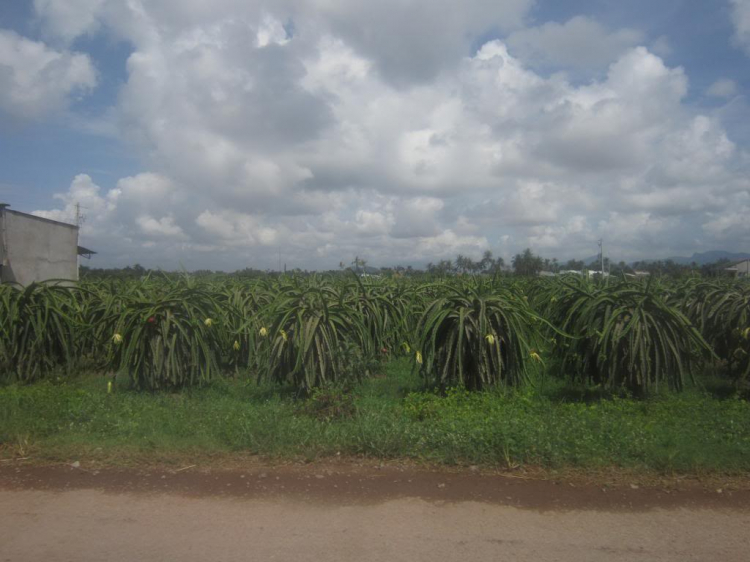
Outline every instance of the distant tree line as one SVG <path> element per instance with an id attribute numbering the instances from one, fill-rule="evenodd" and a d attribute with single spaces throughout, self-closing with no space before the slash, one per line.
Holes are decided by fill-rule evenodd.
<path id="1" fill-rule="evenodd" d="M 441 260 L 436 264 L 431 262 L 427 264 L 426 269 L 427 273 L 441 274 L 452 273 L 471 274 L 486 273 L 493 274 L 501 271 L 505 268 L 505 263 L 502 257 L 494 258 L 493 254 L 490 250 L 486 250 L 483 254 L 481 259 L 476 261 L 469 257 L 459 254 L 455 260 Z"/>
<path id="2" fill-rule="evenodd" d="M 519 276 L 534 276 L 543 272 L 558 273 L 566 271 L 600 271 L 602 267 L 601 259 L 587 264 L 582 260 L 569 260 L 563 263 L 556 258 L 541 258 L 528 248 L 514 256 L 511 261 L 512 269 L 507 267 L 502 257 L 495 258 L 490 250 L 485 251 L 479 261 L 460 254 L 453 260 L 447 259 L 428 263 L 425 269 L 414 268 L 410 265 L 378 268 L 367 268 L 367 261 L 358 256 L 348 265 L 341 261 L 339 270 L 331 270 L 328 274 L 341 275 L 354 273 L 363 274 L 372 271 L 386 276 L 449 275 L 511 274 Z M 632 274 L 638 271 L 645 271 L 652 275 L 673 277 L 690 276 L 714 277 L 726 275 L 725 269 L 734 262 L 725 258 L 710 264 L 678 264 L 672 260 L 638 261 L 630 265 L 622 261 L 616 264 L 605 257 L 603 261 L 604 271 L 613 275 Z M 182 275 L 187 272 L 166 272 L 147 268 L 137 264 L 121 268 L 93 268 L 80 266 L 80 278 L 140 278 L 148 274 L 157 274 L 170 277 Z M 247 267 L 232 273 L 208 270 L 195 270 L 188 273 L 195 277 L 231 277 L 250 278 L 282 275 L 282 272 Z M 303 275 L 315 273 L 297 268 L 284 273 Z"/>
<path id="3" fill-rule="evenodd" d="M 543 271 L 558 273 L 562 271 L 582 271 L 587 270 L 597 272 L 601 271 L 603 266 L 604 271 L 612 275 L 633 274 L 637 271 L 642 272 L 647 272 L 651 275 L 672 277 L 691 276 L 714 277 L 726 275 L 726 270 L 733 262 L 728 259 L 724 258 L 712 263 L 700 265 L 694 262 L 690 264 L 679 264 L 673 260 L 637 261 L 630 265 L 622 261 L 616 264 L 611 262 L 609 258 L 605 257 L 601 260 L 595 260 L 587 264 L 582 260 L 570 260 L 561 264 L 556 258 L 544 259 L 534 254 L 529 248 L 513 257 L 512 262 L 514 273 L 523 276 L 536 275 Z"/>

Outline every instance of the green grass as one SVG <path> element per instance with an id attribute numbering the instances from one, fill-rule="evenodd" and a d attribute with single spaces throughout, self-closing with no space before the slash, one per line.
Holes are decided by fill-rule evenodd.
<path id="1" fill-rule="evenodd" d="M 216 381 L 206 388 L 171 393 L 142 393 L 119 388 L 109 395 L 105 377 L 85 376 L 65 382 L 46 381 L 27 386 L 0 386 L 0 455 L 29 455 L 36 459 L 73 460 L 89 454 L 117 463 L 134 457 L 161 459 L 241 453 L 257 454 L 274 459 L 315 459 L 334 455 L 413 459 L 445 464 L 473 464 L 497 467 L 528 465 L 550 468 L 576 468 L 593 469 L 612 467 L 692 474 L 750 474 L 750 403 L 730 393 L 722 397 L 697 389 L 639 400 L 598 396 L 589 389 L 564 387 L 548 381 L 543 391 L 532 389 L 479 392 L 449 391 L 446 397 L 424 390 L 405 359 L 387 363 L 384 377 L 367 380 L 349 392 L 332 389 L 321 391 L 307 399 L 299 399 L 287 388 L 236 381 Z"/>

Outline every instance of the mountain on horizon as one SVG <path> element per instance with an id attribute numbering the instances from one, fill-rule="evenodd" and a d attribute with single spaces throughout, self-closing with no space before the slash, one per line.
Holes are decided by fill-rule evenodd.
<path id="1" fill-rule="evenodd" d="M 716 262 L 722 259 L 728 259 L 731 261 L 738 261 L 750 259 L 750 253 L 738 252 L 730 252 L 719 250 L 715 250 L 697 253 L 694 253 L 691 257 L 677 256 L 666 258 L 661 261 L 671 260 L 676 263 L 682 265 L 688 265 L 694 262 L 699 266 Z M 655 259 L 640 260 L 640 261 L 649 262 L 660 261 Z"/>

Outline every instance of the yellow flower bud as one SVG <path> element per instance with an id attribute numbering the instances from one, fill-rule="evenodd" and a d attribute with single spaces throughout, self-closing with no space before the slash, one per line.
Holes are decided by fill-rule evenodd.
<path id="1" fill-rule="evenodd" d="M 260 332 L 259 330 L 260 336 L 265 337 L 268 335 L 268 331 L 266 327 L 261 327 Z"/>
<path id="2" fill-rule="evenodd" d="M 233 344 L 233 348 L 235 351 L 239 351 L 241 346 L 240 345 L 239 341 L 235 340 Z"/>
<path id="3" fill-rule="evenodd" d="M 204 321 L 204 325 L 208 327 L 211 327 L 213 322 L 211 318 L 206 318 Z"/>
<path id="4" fill-rule="evenodd" d="M 280 334 L 282 338 L 285 342 L 288 341 L 288 336 L 284 329 L 280 330 Z"/>
<path id="5" fill-rule="evenodd" d="M 539 362 L 543 362 L 541 357 L 540 356 L 536 351 L 532 350 L 530 353 L 530 358 Z"/>
<path id="6" fill-rule="evenodd" d="M 108 394 L 112 392 L 112 386 L 113 388 L 112 381 L 108 381 L 107 386 L 107 392 Z"/>
<path id="7" fill-rule="evenodd" d="M 410 353 L 411 350 L 409 345 L 407 342 L 403 342 L 402 345 L 403 348 L 406 354 Z"/>
<path id="8" fill-rule="evenodd" d="M 112 338 L 112 340 L 115 344 L 119 344 L 122 343 L 123 339 L 123 338 L 119 333 L 115 333 Z"/>
<path id="9" fill-rule="evenodd" d="M 423 362 L 422 356 L 421 352 L 417 351 L 416 352 L 416 362 L 421 365 Z"/>
<path id="10" fill-rule="evenodd" d="M 493 334 L 489 334 L 484 337 L 489 345 L 492 346 L 495 344 L 495 338 Z"/>

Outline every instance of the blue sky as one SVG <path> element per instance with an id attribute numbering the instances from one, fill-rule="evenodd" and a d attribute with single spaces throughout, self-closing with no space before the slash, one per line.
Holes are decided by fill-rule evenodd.
<path id="1" fill-rule="evenodd" d="M 112 183 L 121 177 L 137 173 L 139 169 L 137 157 L 116 138 L 109 138 L 88 132 L 70 115 L 53 115 L 41 121 L 17 122 L 0 121 L 0 166 L 3 170 L 0 179 L 0 197 L 12 202 L 14 207 L 25 210 L 50 207 L 53 194 L 67 190 L 71 178 L 83 171 L 110 179 Z M 71 49 L 88 53 L 100 74 L 97 87 L 80 100 L 71 100 L 70 112 L 84 121 L 88 115 L 99 116 L 115 104 L 119 88 L 128 80 L 124 65 L 133 48 L 124 41 L 113 41 L 104 34 L 98 34 L 92 37 L 84 36 L 74 41 Z M 31 2 L 0 2 L 0 29 L 9 29 L 36 41 L 43 41 L 43 34 Z"/>
<path id="2" fill-rule="evenodd" d="M 279 251 L 290 267 L 329 268 L 360 254 L 375 265 L 422 264 L 461 253 L 478 256 L 487 248 L 506 258 L 528 246 L 546 257 L 570 258 L 594 255 L 598 237 L 608 239 L 613 260 L 669 256 L 716 249 L 747 251 L 750 246 L 750 209 L 748 105 L 750 41 L 750 0 L 604 0 L 401 3 L 218 0 L 209 7 L 200 1 L 39 0 L 0 3 L 0 197 L 15 208 L 69 221 L 77 202 L 86 210 L 82 241 L 99 251 L 96 266 L 136 263 L 170 268 L 274 268 Z"/>

